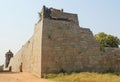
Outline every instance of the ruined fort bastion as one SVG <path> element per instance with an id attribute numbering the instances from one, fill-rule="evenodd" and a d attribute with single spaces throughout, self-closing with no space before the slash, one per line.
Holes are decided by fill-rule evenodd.
<path id="1" fill-rule="evenodd" d="M 40 19 L 35 25 L 34 33 L 32 36 L 26 43 L 17 53 L 13 58 L 11 58 L 8 68 L 10 67 L 12 72 L 29 72 L 41 77 L 45 74 L 53 73 L 68 72 L 66 73 L 77 72 L 85 71 L 100 72 L 104 72 L 109 70 L 120 71 L 120 49 L 118 48 L 106 48 L 103 50 L 101 50 L 99 44 L 95 39 L 90 29 L 86 28 L 82 28 L 80 27 L 77 14 L 67 13 L 62 10 L 60 10 L 52 8 L 48 8 L 44 6 L 40 14 Z"/>

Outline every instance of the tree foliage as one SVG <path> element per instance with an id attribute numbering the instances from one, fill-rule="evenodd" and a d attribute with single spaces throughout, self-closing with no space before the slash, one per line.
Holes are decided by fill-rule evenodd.
<path id="1" fill-rule="evenodd" d="M 100 42 L 100 46 L 103 47 L 114 47 L 118 48 L 120 44 L 120 39 L 118 37 L 111 35 L 103 33 L 105 32 L 101 32 L 99 33 L 94 36 L 97 41 Z"/>

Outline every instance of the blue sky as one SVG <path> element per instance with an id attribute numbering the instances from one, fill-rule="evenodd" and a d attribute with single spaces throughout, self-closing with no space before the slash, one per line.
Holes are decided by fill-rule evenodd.
<path id="1" fill-rule="evenodd" d="M 38 13 L 40 11 L 41 11 L 42 6 L 45 5 L 48 7 L 52 7 L 54 8 L 61 9 L 63 8 L 65 12 L 75 13 L 78 14 L 79 19 L 79 23 L 81 27 L 90 28 L 93 32 L 95 34 L 99 32 L 104 32 L 110 34 L 112 34 L 119 37 L 120 25 L 120 0 L 0 0 L 0 64 L 3 64 L 4 62 L 5 55 L 4 54 L 10 49 L 15 53 L 22 47 L 32 35 L 34 30 L 34 26 L 37 21 L 39 20 Z"/>

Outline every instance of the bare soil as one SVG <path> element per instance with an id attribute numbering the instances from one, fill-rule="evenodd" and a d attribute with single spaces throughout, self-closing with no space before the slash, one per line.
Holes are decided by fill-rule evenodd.
<path id="1" fill-rule="evenodd" d="M 41 79 L 31 74 L 27 73 L 18 73 L 4 72 L 0 72 L 0 82 L 53 82 L 45 79 Z"/>

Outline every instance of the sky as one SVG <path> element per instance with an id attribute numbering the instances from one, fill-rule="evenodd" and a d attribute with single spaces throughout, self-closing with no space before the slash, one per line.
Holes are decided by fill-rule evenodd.
<path id="1" fill-rule="evenodd" d="M 37 22 L 39 19 L 38 12 L 40 12 L 43 6 L 44 5 L 48 7 L 52 7 L 58 9 L 64 9 L 64 13 L 65 12 L 75 13 L 78 14 L 79 22 L 79 24 L 81 27 L 90 28 L 94 35 L 100 32 L 104 32 L 108 34 L 111 34 L 120 38 L 120 15 L 120 0 L 0 0 L 0 65 L 4 63 L 5 59 L 5 54 L 9 49 L 15 54 L 28 40 L 32 35 L 34 31 L 34 27 Z"/>

